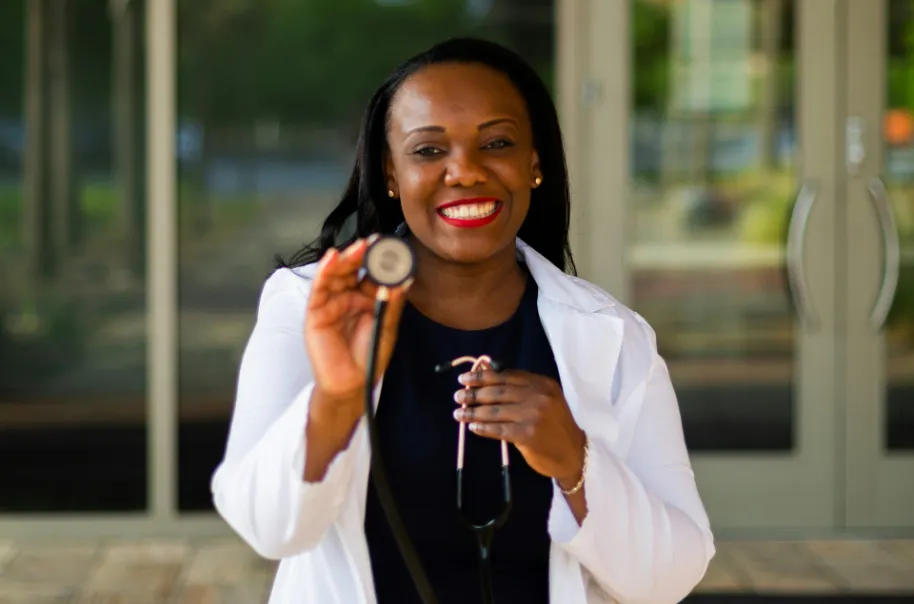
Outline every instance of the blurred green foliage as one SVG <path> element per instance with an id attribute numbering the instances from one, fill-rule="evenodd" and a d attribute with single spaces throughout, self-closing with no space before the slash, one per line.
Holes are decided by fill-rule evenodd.
<path id="1" fill-rule="evenodd" d="M 362 0 L 183 0 L 179 1 L 179 104 L 182 114 L 200 117 L 209 123 L 224 124 L 261 118 L 283 122 L 308 123 L 355 130 L 369 96 L 398 63 L 431 45 L 452 36 L 475 35 L 502 42 L 524 55 L 551 85 L 554 50 L 551 43 L 553 27 L 551 1 L 494 0 L 488 14 L 476 17 L 465 0 L 417 0 L 397 2 Z"/>
<path id="2" fill-rule="evenodd" d="M 187 117 L 203 112 L 215 123 L 249 122 L 253 117 L 351 125 L 356 122 L 371 92 L 400 61 L 435 42 L 456 35 L 478 35 L 504 43 L 522 53 L 552 86 L 554 78 L 554 45 L 542 41 L 552 39 L 554 2 L 545 0 L 491 0 L 489 10 L 479 17 L 470 7 L 487 3 L 461 0 L 178 0 L 180 112 Z M 111 24 L 107 0 L 81 0 L 68 2 L 72 22 L 71 65 L 76 74 L 73 93 L 77 116 L 87 120 L 109 119 L 111 76 Z M 633 97 L 634 107 L 663 107 L 669 91 L 669 73 L 671 8 L 668 3 L 639 1 L 632 2 Z M 24 74 L 25 0 L 0 1 L 0 118 L 21 116 Z M 914 19 L 897 19 L 891 33 L 888 72 L 888 99 L 890 107 L 914 107 Z M 788 22 L 780 69 L 788 81 L 792 72 L 793 42 Z M 143 0 L 134 0 L 141 11 Z"/>
<path id="3" fill-rule="evenodd" d="M 551 0 L 492 0 L 488 13 L 477 16 L 470 8 L 474 3 L 458 0 L 307 0 L 178 0 L 179 103 L 182 114 L 208 111 L 215 122 L 250 121 L 253 116 L 324 123 L 356 120 L 372 91 L 400 61 L 440 40 L 457 35 L 476 35 L 502 42 L 522 53 L 551 84 L 554 52 L 551 42 L 553 28 Z M 111 57 L 111 25 L 108 0 L 80 0 L 68 2 L 72 26 L 70 61 L 75 74 L 74 105 L 81 118 L 107 118 L 110 114 Z M 23 96 L 26 0 L 0 1 L 0 116 L 20 116 Z M 133 0 L 141 11 L 143 0 Z"/>

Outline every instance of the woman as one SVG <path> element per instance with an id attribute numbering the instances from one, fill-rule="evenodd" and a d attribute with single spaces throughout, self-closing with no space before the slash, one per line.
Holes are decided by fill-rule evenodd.
<path id="1" fill-rule="evenodd" d="M 324 224 L 319 240 L 270 277 L 263 288 L 256 324 L 241 365 L 236 403 L 226 454 L 212 481 L 218 513 L 262 556 L 281 560 L 270 603 L 410 603 L 419 601 L 380 509 L 369 473 L 370 451 L 363 415 L 364 376 L 375 290 L 358 273 L 371 235 L 395 233 L 408 239 L 416 254 L 415 281 L 394 290 L 381 339 L 376 421 L 392 493 L 440 602 L 480 602 L 476 543 L 456 512 L 454 470 L 459 424 L 466 425 L 463 515 L 482 523 L 501 509 L 500 440 L 508 441 L 514 505 L 506 523 L 495 533 L 493 560 L 495 601 L 565 604 L 678 602 L 699 582 L 714 552 L 713 539 L 687 456 L 675 394 L 652 331 L 643 319 L 591 284 L 570 275 L 568 180 L 556 111 L 541 80 L 519 57 L 495 44 L 464 39 L 445 42 L 406 62 L 377 90 L 365 114 L 354 171 L 342 200 Z M 462 366 L 436 373 L 434 366 L 463 355 L 491 355 L 503 368 Z M 355 235 L 341 242 L 348 219 L 355 216 Z"/>

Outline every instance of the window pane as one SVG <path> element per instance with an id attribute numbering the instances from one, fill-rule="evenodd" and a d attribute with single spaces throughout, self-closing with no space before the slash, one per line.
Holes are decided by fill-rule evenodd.
<path id="1" fill-rule="evenodd" d="M 239 359 L 253 324 L 259 290 L 273 267 L 276 253 L 288 258 L 301 244 L 318 236 L 320 224 L 341 194 L 351 166 L 361 114 L 372 92 L 398 63 L 431 44 L 451 36 L 472 34 L 503 42 L 525 56 L 551 85 L 553 78 L 553 5 L 551 0 L 321 0 L 302 2 L 206 2 L 207 10 L 200 9 L 200 0 L 179 0 L 180 231 L 180 506 L 182 510 L 210 509 L 209 479 L 222 456 L 232 408 Z"/>
<path id="2" fill-rule="evenodd" d="M 632 5 L 633 65 L 633 113 L 631 117 L 632 181 L 631 213 L 633 217 L 628 256 L 633 282 L 633 305 L 656 329 L 661 352 L 667 359 L 680 402 L 687 442 L 691 450 L 780 450 L 792 448 L 795 327 L 785 276 L 784 244 L 787 221 L 797 189 L 792 35 L 793 3 L 780 0 L 691 0 L 687 2 L 634 1 Z"/>
<path id="3" fill-rule="evenodd" d="M 142 2 L 128 2 L 126 12 L 112 9 L 107 0 L 31 1 L 0 2 L 0 328 L 0 512 L 138 510 L 146 508 L 146 321 L 143 252 L 143 113 Z"/>

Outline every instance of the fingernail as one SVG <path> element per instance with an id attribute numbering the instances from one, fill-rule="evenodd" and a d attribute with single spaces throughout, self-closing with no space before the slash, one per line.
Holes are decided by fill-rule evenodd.
<path id="1" fill-rule="evenodd" d="M 455 420 L 459 421 L 464 418 L 463 417 L 463 410 L 458 408 L 453 412 L 453 416 Z"/>
<path id="2" fill-rule="evenodd" d="M 375 233 L 370 236 L 369 236 L 367 240 L 367 244 L 370 245 L 380 238 L 380 233 Z"/>
<path id="3" fill-rule="evenodd" d="M 466 385 L 470 384 L 472 379 L 472 375 L 468 373 L 465 373 L 458 376 L 458 381 L 462 384 Z"/>
<path id="4" fill-rule="evenodd" d="M 460 403 L 461 403 L 464 396 L 463 392 L 465 392 L 463 390 L 459 390 L 455 392 L 453 397 L 455 402 Z"/>

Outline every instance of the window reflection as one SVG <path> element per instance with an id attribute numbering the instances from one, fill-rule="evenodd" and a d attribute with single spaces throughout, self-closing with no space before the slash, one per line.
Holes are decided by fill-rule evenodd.
<path id="1" fill-rule="evenodd" d="M 146 507 L 146 380 L 145 279 L 142 254 L 143 170 L 142 55 L 142 2 L 124 3 L 124 10 L 113 10 L 106 0 L 0 2 L 0 484 L 0 512 L 139 510 Z"/>
<path id="2" fill-rule="evenodd" d="M 633 282 L 633 307 L 655 327 L 679 397 L 687 441 L 691 450 L 783 450 L 793 447 L 793 374 L 795 343 L 793 314 L 784 273 L 784 241 L 791 205 L 797 194 L 793 21 L 793 3 L 780 0 L 698 0 L 687 2 L 636 0 L 632 3 L 633 61 L 633 109 L 630 134 L 632 161 L 630 212 L 633 218 L 627 259 Z"/>

